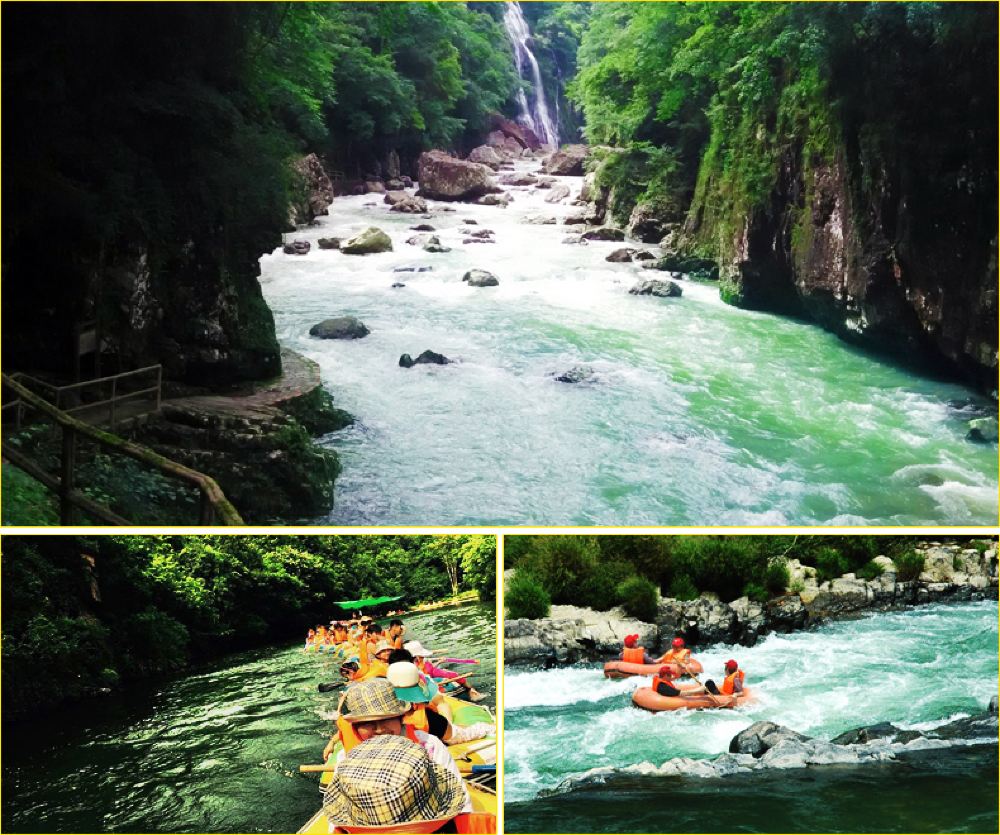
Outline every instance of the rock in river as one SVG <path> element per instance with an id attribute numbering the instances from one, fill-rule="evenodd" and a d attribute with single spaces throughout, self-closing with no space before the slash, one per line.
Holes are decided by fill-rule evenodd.
<path id="1" fill-rule="evenodd" d="M 639 282 L 630 289 L 629 293 L 633 295 L 651 295 L 661 297 L 680 297 L 682 293 L 681 287 L 672 281 L 652 280 L 644 280 Z"/>
<path id="2" fill-rule="evenodd" d="M 970 420 L 968 424 L 969 428 L 967 439 L 983 443 L 989 443 L 998 441 L 998 421 L 996 417 L 984 417 Z"/>
<path id="3" fill-rule="evenodd" d="M 319 238 L 317 243 L 318 243 L 319 248 L 324 250 L 339 249 L 341 244 L 341 238 L 331 237 L 329 238 Z"/>
<path id="4" fill-rule="evenodd" d="M 631 262 L 636 256 L 638 254 L 636 249 L 632 248 L 621 248 L 615 250 L 604 259 L 609 262 L 618 263 Z"/>
<path id="5" fill-rule="evenodd" d="M 457 159 L 440 150 L 432 150 L 422 154 L 418 160 L 418 181 L 420 185 L 420 196 L 441 200 L 472 200 L 497 190 L 493 182 L 491 169 L 484 164 Z"/>
<path id="6" fill-rule="evenodd" d="M 577 145 L 568 145 L 557 151 L 544 163 L 544 170 L 549 174 L 567 176 L 584 176 L 583 164 L 587 154 L 587 149 L 585 145 L 575 144 Z"/>
<path id="7" fill-rule="evenodd" d="M 385 232 L 375 227 L 370 227 L 341 244 L 340 249 L 346 254 L 367 254 L 391 251 L 393 249 L 391 240 Z"/>
<path id="8" fill-rule="evenodd" d="M 582 237 L 589 240 L 604 241 L 623 241 L 625 236 L 622 230 L 612 227 L 602 227 L 589 230 L 582 234 Z"/>
<path id="9" fill-rule="evenodd" d="M 595 377 L 595 373 L 592 367 L 584 365 L 579 365 L 573 367 L 566 371 L 555 376 L 556 381 L 573 384 L 592 381 Z"/>
<path id="10" fill-rule="evenodd" d="M 469 286 L 478 287 L 498 286 L 499 282 L 497 277 L 487 271 L 478 269 L 474 269 L 465 273 L 462 278 L 462 282 L 467 282 Z"/>
<path id="11" fill-rule="evenodd" d="M 351 316 L 344 316 L 325 320 L 311 327 L 309 332 L 311 336 L 315 336 L 324 339 L 358 339 L 368 335 L 370 331 L 365 324 L 355 317 Z"/>
<path id="12" fill-rule="evenodd" d="M 440 365 L 449 364 L 453 361 L 443 355 L 430 350 L 425 350 L 414 361 L 409 354 L 404 354 L 400 357 L 399 366 L 405 368 L 410 368 L 417 364 L 435 364 Z"/>
<path id="13" fill-rule="evenodd" d="M 305 255 L 310 251 L 311 245 L 308 241 L 302 240 L 295 240 L 283 245 L 283 253 L 291 255 Z"/>

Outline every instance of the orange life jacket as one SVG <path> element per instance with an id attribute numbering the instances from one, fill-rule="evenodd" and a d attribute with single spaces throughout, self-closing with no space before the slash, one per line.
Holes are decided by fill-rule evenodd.
<path id="1" fill-rule="evenodd" d="M 497 820 L 495 815 L 488 813 L 475 812 L 460 814 L 454 819 L 458 833 L 465 833 L 483 835 L 492 835 L 497 832 Z"/>
<path id="2" fill-rule="evenodd" d="M 726 677 L 720 690 L 721 693 L 727 695 L 732 695 L 735 690 L 735 679 L 738 677 L 742 685 L 745 675 L 743 670 L 737 670 L 737 671 L 727 676 Z"/>
<path id="3" fill-rule="evenodd" d="M 691 651 L 686 648 L 676 649 L 670 648 L 661 658 L 660 663 L 674 662 L 686 665 L 691 655 Z"/>
<path id="4" fill-rule="evenodd" d="M 672 680 L 668 678 L 661 678 L 658 673 L 652 680 L 652 687 L 653 691 L 658 693 L 657 687 L 662 683 L 666 684 L 676 689 L 678 689 Z"/>
<path id="5" fill-rule="evenodd" d="M 366 681 L 378 677 L 386 677 L 388 665 L 384 662 L 374 658 L 370 663 L 367 669 L 357 680 L 360 681 Z"/>
<path id="6" fill-rule="evenodd" d="M 623 650 L 622 658 L 623 662 L 638 664 L 644 664 L 644 648 L 640 646 L 632 647 L 633 648 L 625 647 Z"/>

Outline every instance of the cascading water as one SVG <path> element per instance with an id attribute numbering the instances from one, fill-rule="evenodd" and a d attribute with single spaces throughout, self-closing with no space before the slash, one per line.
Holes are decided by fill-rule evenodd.
<path id="1" fill-rule="evenodd" d="M 532 100 L 531 104 L 523 89 L 518 90 L 519 121 L 531 128 L 542 141 L 555 147 L 559 146 L 559 139 L 557 125 L 551 118 L 546 100 L 538 63 L 528 44 L 531 33 L 518 2 L 507 2 L 504 17 L 504 23 L 513 45 L 516 67 L 520 77 L 530 81 L 532 85 Z M 531 77 L 527 78 L 525 71 L 526 66 L 530 68 Z"/>

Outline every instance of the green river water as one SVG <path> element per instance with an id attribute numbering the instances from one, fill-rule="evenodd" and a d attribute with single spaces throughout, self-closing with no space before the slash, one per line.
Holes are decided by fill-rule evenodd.
<path id="1" fill-rule="evenodd" d="M 301 645 L 262 649 L 231 656 L 208 668 L 152 689 L 53 715 L 46 720 L 4 729 L 2 827 L 4 832 L 295 832 L 320 806 L 316 775 L 299 775 L 298 764 L 319 762 L 332 723 L 322 717 L 336 707 L 337 693 L 319 694 L 316 684 L 336 678 L 328 660 L 301 651 Z M 495 706 L 496 623 L 493 605 L 472 605 L 403 617 L 409 634 L 428 646 L 481 660 L 475 676 L 476 686 L 489 696 L 484 704 Z"/>

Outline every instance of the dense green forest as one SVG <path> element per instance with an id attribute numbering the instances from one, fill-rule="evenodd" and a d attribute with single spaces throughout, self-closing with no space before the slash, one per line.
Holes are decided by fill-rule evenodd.
<path id="1" fill-rule="evenodd" d="M 726 603 L 745 595 L 760 602 L 784 592 L 789 582 L 788 560 L 793 558 L 816 569 L 820 582 L 852 572 L 865 579 L 873 579 L 883 572 L 872 560 L 882 554 L 895 560 L 900 580 L 915 579 L 923 568 L 923 558 L 913 551 L 920 538 L 911 536 L 813 535 L 777 536 L 649 536 L 507 536 L 504 541 L 504 568 L 515 569 L 504 596 L 508 617 L 543 617 L 552 603 L 588 606 L 602 611 L 621 604 L 632 615 L 649 621 L 655 616 L 657 595 L 692 601 L 702 592 L 714 592 Z"/>
<path id="2" fill-rule="evenodd" d="M 449 597 L 454 590 L 476 590 L 484 600 L 495 596 L 496 544 L 493 536 L 275 536 L 182 536 L 6 537 L 2 565 L 4 715 L 12 718 L 78 699 L 132 680 L 181 671 L 191 664 L 237 649 L 303 634 L 306 628 L 340 614 L 333 601 L 373 596 L 403 595 L 404 606 Z"/>

